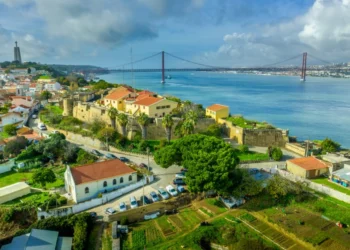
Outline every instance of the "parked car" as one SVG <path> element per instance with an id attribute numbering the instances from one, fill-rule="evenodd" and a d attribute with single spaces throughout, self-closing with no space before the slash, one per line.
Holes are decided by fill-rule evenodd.
<path id="1" fill-rule="evenodd" d="M 36 119 L 37 117 L 36 113 L 35 115 L 34 113 L 32 116 L 33 119 Z"/>
<path id="2" fill-rule="evenodd" d="M 104 155 L 100 152 L 94 149 L 90 152 L 93 152 L 91 153 L 97 156 L 102 156 Z"/>
<path id="3" fill-rule="evenodd" d="M 186 178 L 185 173 L 186 172 L 181 172 L 174 175 L 176 176 L 174 177 L 179 178 Z"/>
<path id="4" fill-rule="evenodd" d="M 176 185 L 186 185 L 184 178 L 177 178 L 173 180 L 173 184 Z"/>
<path id="5" fill-rule="evenodd" d="M 118 158 L 114 155 L 110 153 L 107 153 L 105 154 L 106 158 L 111 159 L 116 159 Z"/>
<path id="6" fill-rule="evenodd" d="M 159 201 L 159 198 L 157 194 L 155 193 L 157 192 L 152 191 L 150 194 L 150 196 L 153 202 L 155 202 Z"/>
<path id="7" fill-rule="evenodd" d="M 140 168 L 144 168 L 147 169 L 147 165 L 143 163 L 142 162 L 139 166 Z"/>
<path id="8" fill-rule="evenodd" d="M 178 185 L 177 188 L 178 192 L 181 193 L 185 191 L 184 187 L 180 185 Z"/>
<path id="9" fill-rule="evenodd" d="M 181 172 L 187 172 L 189 170 L 186 168 L 181 168 Z"/>
<path id="10" fill-rule="evenodd" d="M 237 207 L 245 203 L 245 200 L 242 198 L 227 197 L 223 197 L 221 196 L 220 195 L 219 200 L 223 202 L 226 207 L 231 208 Z"/>
<path id="11" fill-rule="evenodd" d="M 170 198 L 169 194 L 162 188 L 160 188 L 159 187 L 158 192 L 164 201 L 165 200 L 166 200 Z"/>
<path id="12" fill-rule="evenodd" d="M 136 199 L 133 195 L 131 198 L 130 196 L 130 207 L 133 208 L 137 208 L 138 206 L 138 204 Z"/>
<path id="13" fill-rule="evenodd" d="M 90 212 L 90 216 L 93 218 L 96 218 L 97 217 L 97 213 L 95 212 Z"/>
<path id="14" fill-rule="evenodd" d="M 144 205 L 148 204 L 151 204 L 151 200 L 146 196 L 141 196 L 140 199 L 141 204 L 143 205 L 146 204 Z"/>
<path id="15" fill-rule="evenodd" d="M 167 187 L 166 185 L 166 190 L 173 196 L 177 196 L 178 194 L 178 193 L 174 188 L 172 185 L 168 185 Z"/>
<path id="16" fill-rule="evenodd" d="M 129 162 L 129 159 L 125 157 L 120 157 L 119 159 L 123 162 Z"/>
<path id="17" fill-rule="evenodd" d="M 58 134 L 60 132 L 56 130 L 52 130 L 51 133 L 52 134 Z"/>
<path id="18" fill-rule="evenodd" d="M 119 202 L 119 211 L 122 212 L 127 210 L 127 208 L 125 202 L 121 202 L 120 204 Z"/>
<path id="19" fill-rule="evenodd" d="M 107 208 L 105 211 L 106 214 L 111 214 L 109 215 L 116 213 L 116 210 L 110 207 L 111 208 Z"/>
<path id="20" fill-rule="evenodd" d="M 40 130 L 47 130 L 46 126 L 44 125 L 46 124 L 40 123 L 39 122 L 38 127 Z"/>

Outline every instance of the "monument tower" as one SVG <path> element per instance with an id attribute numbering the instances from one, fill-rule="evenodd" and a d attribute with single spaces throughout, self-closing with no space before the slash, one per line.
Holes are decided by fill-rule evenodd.
<path id="1" fill-rule="evenodd" d="M 20 49 L 17 45 L 17 40 L 15 43 L 16 46 L 14 48 L 14 61 L 17 61 L 18 63 L 22 63 Z"/>

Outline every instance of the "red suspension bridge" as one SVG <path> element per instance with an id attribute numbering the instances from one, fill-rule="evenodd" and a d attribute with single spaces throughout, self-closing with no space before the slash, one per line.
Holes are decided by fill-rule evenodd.
<path id="1" fill-rule="evenodd" d="M 284 60 L 270 64 L 265 65 L 257 67 L 228 67 L 208 65 L 202 63 L 189 60 L 164 51 L 162 51 L 152 55 L 133 61 L 128 62 L 120 65 L 112 69 L 108 69 L 109 72 L 162 72 L 162 83 L 164 83 L 166 77 L 164 72 L 185 71 L 234 71 L 238 72 L 257 71 L 271 71 L 275 72 L 288 71 L 300 71 L 300 81 L 306 81 L 307 63 L 308 56 L 315 61 L 323 62 L 323 65 L 334 65 L 333 63 L 326 61 L 311 55 L 305 52 Z M 196 67 L 190 67 L 166 68 L 166 56 L 176 59 L 180 61 L 188 63 Z M 147 61 L 152 58 L 160 57 L 161 57 L 159 68 L 149 68 L 145 67 L 139 68 L 134 68 L 133 65 L 137 65 L 142 62 Z M 297 60 L 299 57 L 301 62 L 301 67 L 297 66 L 282 66 L 289 62 L 293 60 Z"/>

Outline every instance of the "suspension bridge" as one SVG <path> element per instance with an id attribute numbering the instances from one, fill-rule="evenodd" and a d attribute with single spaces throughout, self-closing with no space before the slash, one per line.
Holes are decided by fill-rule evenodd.
<path id="1" fill-rule="evenodd" d="M 280 72 L 285 71 L 300 71 L 300 80 L 305 82 L 306 78 L 306 73 L 309 68 L 307 66 L 307 62 L 308 56 L 314 60 L 321 62 L 325 65 L 334 65 L 333 63 L 323 60 L 317 57 L 311 55 L 306 52 L 297 55 L 284 60 L 269 64 L 256 67 L 228 67 L 209 65 L 202 63 L 186 59 L 164 51 L 159 52 L 137 60 L 128 62 L 120 65 L 115 68 L 105 69 L 110 72 L 162 72 L 162 77 L 161 82 L 165 84 L 165 72 L 186 71 L 233 71 L 237 72 L 258 71 Z M 166 68 L 166 56 L 184 62 L 194 66 L 186 67 L 178 67 L 176 68 L 172 67 Z M 134 65 L 137 65 L 141 63 L 160 56 L 160 63 L 158 68 L 150 68 L 144 67 L 138 68 L 134 68 Z M 282 66 L 289 62 L 300 58 L 301 66 Z"/>

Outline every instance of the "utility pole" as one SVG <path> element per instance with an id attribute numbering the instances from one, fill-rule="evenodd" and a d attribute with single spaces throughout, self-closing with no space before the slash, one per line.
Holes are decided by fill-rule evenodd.
<path id="1" fill-rule="evenodd" d="M 148 146 L 146 149 L 147 151 L 148 163 L 147 167 L 148 165 L 148 171 L 150 171 L 150 167 L 149 156 L 150 149 Z"/>
<path id="2" fill-rule="evenodd" d="M 106 138 L 106 146 L 108 152 L 109 150 L 108 137 L 107 133 L 105 134 Z"/>

